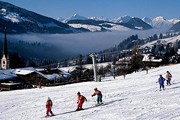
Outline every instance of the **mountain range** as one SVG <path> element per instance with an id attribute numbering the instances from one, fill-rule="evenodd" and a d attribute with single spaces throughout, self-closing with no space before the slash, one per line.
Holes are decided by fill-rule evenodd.
<path id="1" fill-rule="evenodd" d="M 30 33 L 47 33 L 51 34 L 55 33 L 59 33 L 63 34 L 68 33 L 73 33 L 92 32 L 113 31 L 127 31 L 132 29 L 135 30 L 146 30 L 154 28 L 160 28 L 164 29 L 165 28 L 172 31 L 179 31 L 179 24 L 175 24 L 179 22 L 180 22 L 180 19 L 173 19 L 167 20 L 160 16 L 153 19 L 151 19 L 147 17 L 142 18 L 128 16 L 124 16 L 116 18 L 110 19 L 103 17 L 86 17 L 76 14 L 71 17 L 65 19 L 59 18 L 57 20 L 49 17 L 44 16 L 34 12 L 16 6 L 9 3 L 0 1 L 0 32 L 3 32 L 5 27 L 7 28 L 7 32 L 11 34 Z"/>
<path id="2" fill-rule="evenodd" d="M 178 25 L 178 24 L 176 25 L 176 23 L 180 22 L 180 19 L 175 18 L 173 19 L 168 19 L 168 20 L 161 16 L 156 17 L 152 19 L 145 17 L 141 19 L 142 18 L 128 16 L 124 16 L 116 18 L 110 19 L 102 17 L 89 17 L 87 18 L 76 14 L 66 19 L 60 20 L 64 23 L 66 23 L 73 27 L 78 28 L 84 28 L 94 32 L 95 31 L 100 31 L 105 30 L 110 31 L 114 30 L 121 31 L 125 31 L 130 29 L 141 30 L 145 30 L 153 28 L 159 28 L 164 29 L 164 28 L 172 30 L 175 27 L 171 28 L 173 25 L 179 26 Z M 174 30 L 174 31 L 178 31 L 176 30 Z"/>

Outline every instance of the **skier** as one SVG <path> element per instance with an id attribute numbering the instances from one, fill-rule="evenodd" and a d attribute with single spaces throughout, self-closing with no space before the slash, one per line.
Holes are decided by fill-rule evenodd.
<path id="1" fill-rule="evenodd" d="M 101 91 L 96 88 L 94 88 L 94 94 L 93 92 L 92 97 L 96 95 L 97 95 L 97 102 L 98 106 L 100 104 L 102 104 L 102 95 Z"/>
<path id="2" fill-rule="evenodd" d="M 51 99 L 50 98 L 49 96 L 46 103 L 46 117 L 50 115 L 49 114 L 50 112 L 51 116 L 55 116 L 54 115 L 51 109 L 53 104 Z"/>
<path id="3" fill-rule="evenodd" d="M 158 80 L 160 87 L 160 92 L 162 87 L 164 91 L 164 85 L 165 77 L 164 79 L 162 75 L 161 74 Z"/>
<path id="4" fill-rule="evenodd" d="M 76 111 L 81 110 L 83 110 L 82 106 L 85 100 L 86 102 L 87 100 L 85 96 L 84 98 L 83 94 L 82 96 L 80 92 L 77 93 L 78 99 L 77 103 L 78 105 Z"/>
<path id="5" fill-rule="evenodd" d="M 171 82 L 172 77 L 171 73 L 168 71 L 167 71 L 166 75 L 167 85 L 171 85 L 170 80 Z"/>

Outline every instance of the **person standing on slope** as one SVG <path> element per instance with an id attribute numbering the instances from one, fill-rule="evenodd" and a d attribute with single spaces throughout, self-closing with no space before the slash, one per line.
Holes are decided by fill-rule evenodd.
<path id="1" fill-rule="evenodd" d="M 171 85 L 171 82 L 170 82 L 172 78 L 172 76 L 170 72 L 168 70 L 166 74 L 167 85 Z"/>
<path id="2" fill-rule="evenodd" d="M 97 95 L 97 104 L 102 104 L 102 95 L 101 91 L 96 88 L 94 90 L 94 94 L 93 92 L 92 97 L 96 95 Z"/>
<path id="3" fill-rule="evenodd" d="M 51 109 L 53 104 L 51 99 L 50 98 L 49 96 L 46 103 L 46 116 L 49 116 L 49 112 L 50 113 L 52 117 L 54 115 Z"/>
<path id="4" fill-rule="evenodd" d="M 82 96 L 80 92 L 77 93 L 78 99 L 77 103 L 78 105 L 76 111 L 81 110 L 83 110 L 82 106 L 85 100 L 86 102 L 87 100 L 85 96 L 84 98 L 83 94 Z"/>
<path id="5" fill-rule="evenodd" d="M 165 77 L 164 79 L 162 75 L 161 74 L 158 80 L 160 87 L 160 92 L 162 87 L 164 91 L 164 85 Z"/>

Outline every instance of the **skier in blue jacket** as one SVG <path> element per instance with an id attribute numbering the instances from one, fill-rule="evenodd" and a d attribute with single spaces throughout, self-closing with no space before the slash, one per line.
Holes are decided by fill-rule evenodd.
<path id="1" fill-rule="evenodd" d="M 158 80 L 160 87 L 160 92 L 162 87 L 164 91 L 164 85 L 165 77 L 164 79 L 162 75 L 161 74 Z"/>

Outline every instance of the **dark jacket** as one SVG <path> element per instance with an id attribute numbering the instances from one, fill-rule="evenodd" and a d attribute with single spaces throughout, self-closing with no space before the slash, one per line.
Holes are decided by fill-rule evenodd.
<path id="1" fill-rule="evenodd" d="M 161 77 L 158 79 L 158 81 L 160 85 L 164 85 L 165 78 Z"/>

